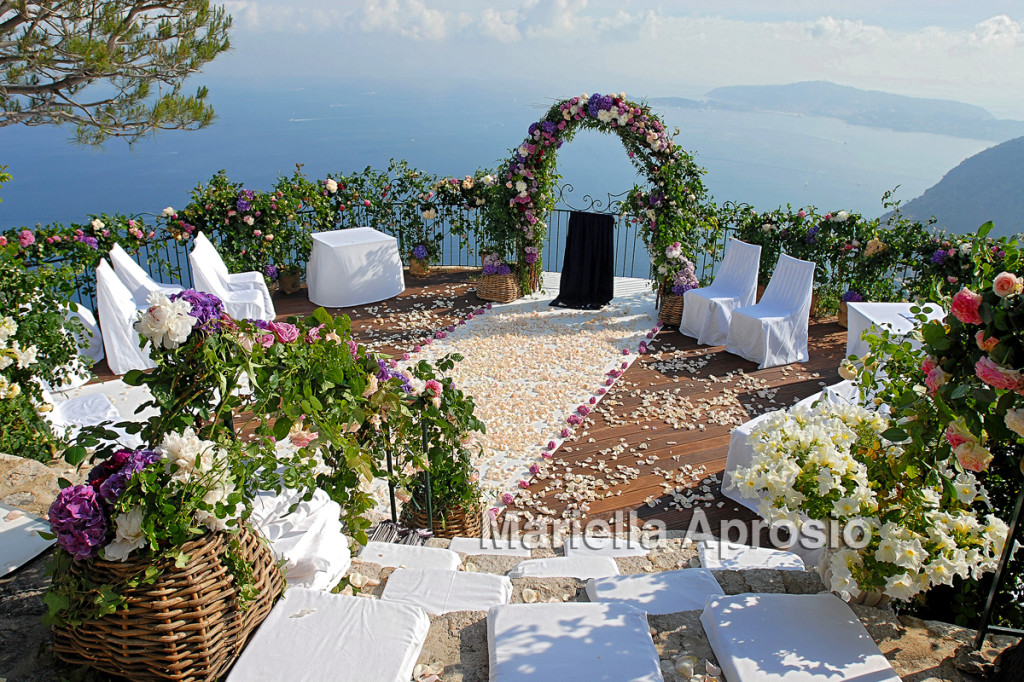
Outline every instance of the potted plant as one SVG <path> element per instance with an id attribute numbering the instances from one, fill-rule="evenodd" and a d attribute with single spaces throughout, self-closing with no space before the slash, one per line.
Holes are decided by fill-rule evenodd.
<path id="1" fill-rule="evenodd" d="M 685 292 L 699 286 L 693 262 L 684 256 L 679 242 L 674 242 L 665 249 L 665 262 L 658 266 L 658 272 L 663 281 L 660 288 L 661 298 L 661 304 L 659 310 L 659 320 L 665 324 L 674 327 L 679 327 L 683 310 L 683 299 Z"/>
<path id="2" fill-rule="evenodd" d="M 432 244 L 428 242 L 420 242 L 411 251 L 409 257 L 409 273 L 414 276 L 421 277 L 429 274 L 431 262 L 437 253 L 432 254 Z"/>
<path id="3" fill-rule="evenodd" d="M 521 294 L 521 289 L 519 281 L 511 266 L 503 261 L 500 255 L 495 253 L 485 255 L 482 276 L 477 286 L 476 295 L 483 300 L 505 303 L 516 300 Z"/>

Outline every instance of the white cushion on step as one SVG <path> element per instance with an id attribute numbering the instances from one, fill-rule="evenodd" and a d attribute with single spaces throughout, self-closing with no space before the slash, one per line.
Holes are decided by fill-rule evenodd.
<path id="1" fill-rule="evenodd" d="M 381 598 L 385 600 L 408 603 L 422 608 L 432 615 L 439 615 L 455 611 L 484 611 L 495 605 L 508 604 L 513 590 L 512 582 L 506 577 L 492 574 L 434 569 L 399 569 L 395 570 L 388 578 Z"/>
<path id="2" fill-rule="evenodd" d="M 518 563 L 507 575 L 511 578 L 536 577 L 571 577 L 581 579 L 587 579 L 618 575 L 618 566 L 612 558 L 601 556 L 576 556 L 574 557 L 560 557 L 526 560 Z"/>
<path id="3" fill-rule="evenodd" d="M 805 570 L 804 562 L 797 554 L 787 551 L 723 542 L 716 540 L 702 540 L 698 548 L 701 566 L 711 570 L 748 570 L 752 569 Z"/>
<path id="4" fill-rule="evenodd" d="M 451 540 L 448 550 L 468 555 L 502 555 L 529 558 L 532 554 L 531 549 L 525 546 L 521 539 L 479 538 L 456 537 Z"/>
<path id="5" fill-rule="evenodd" d="M 587 597 L 593 602 L 625 604 L 643 610 L 652 615 L 656 615 L 703 609 L 708 597 L 724 595 L 719 584 L 709 570 L 701 568 L 690 568 L 680 570 L 630 575 L 623 575 L 589 580 L 586 586 Z"/>
<path id="6" fill-rule="evenodd" d="M 461 559 L 458 553 L 445 549 L 440 548 L 379 542 L 369 542 L 360 553 L 358 558 L 362 561 L 375 563 L 385 567 L 430 568 L 436 569 L 457 570 L 461 563 Z"/>

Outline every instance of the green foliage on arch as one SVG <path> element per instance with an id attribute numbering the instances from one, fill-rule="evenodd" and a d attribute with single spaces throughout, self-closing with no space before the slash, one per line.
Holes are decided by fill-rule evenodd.
<path id="1" fill-rule="evenodd" d="M 517 270 L 524 293 L 537 290 L 542 266 L 539 250 L 547 229 L 546 216 L 555 206 L 554 188 L 559 177 L 556 172 L 556 151 L 581 128 L 617 134 L 631 161 L 648 183 L 645 187 L 634 186 L 623 205 L 623 213 L 639 225 L 639 232 L 651 252 L 657 288 L 664 285 L 678 267 L 678 253 L 692 259 L 700 230 L 719 229 L 701 179 L 704 172 L 685 151 L 676 144 L 663 123 L 645 104 L 629 101 L 622 95 L 582 95 L 555 103 L 529 130 L 528 136 L 498 173 L 497 198 L 486 208 L 488 232 L 493 247 L 505 260 L 518 263 Z M 671 256 L 665 252 L 678 242 Z"/>

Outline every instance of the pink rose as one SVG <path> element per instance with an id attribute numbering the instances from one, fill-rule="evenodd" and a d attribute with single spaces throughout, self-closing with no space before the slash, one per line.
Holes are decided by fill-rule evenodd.
<path id="1" fill-rule="evenodd" d="M 976 333 L 975 338 L 977 346 L 983 351 L 987 353 L 994 349 L 1000 341 L 994 337 L 985 338 L 985 334 L 984 329 Z"/>
<path id="2" fill-rule="evenodd" d="M 981 472 L 986 470 L 993 457 L 990 451 L 978 443 L 973 441 L 968 441 L 954 448 L 954 452 L 958 461 L 964 469 L 975 472 Z"/>
<path id="3" fill-rule="evenodd" d="M 1017 293 L 1021 290 L 1022 284 L 1022 280 L 1012 273 L 1003 271 L 996 276 L 993 283 L 993 292 L 1002 299 L 1011 294 Z"/>
<path id="4" fill-rule="evenodd" d="M 930 395 L 934 396 L 940 387 L 946 384 L 949 376 L 946 372 L 939 367 L 935 366 L 928 374 L 925 380 Z"/>
<path id="5" fill-rule="evenodd" d="M 429 392 L 435 396 L 440 396 L 442 392 L 442 385 L 437 381 L 432 379 L 425 382 L 424 392 Z"/>
<path id="6" fill-rule="evenodd" d="M 921 371 L 926 375 L 930 374 L 932 370 L 936 368 L 937 364 L 934 358 L 928 356 L 922 363 L 921 367 Z"/>
<path id="7" fill-rule="evenodd" d="M 18 240 L 21 247 L 24 248 L 34 243 L 35 239 L 34 235 L 28 230 L 22 230 L 19 234 Z"/>
<path id="8" fill-rule="evenodd" d="M 974 440 L 973 436 L 962 424 L 955 422 L 950 422 L 944 433 L 945 438 L 953 449 L 958 447 L 963 444 Z"/>
<path id="9" fill-rule="evenodd" d="M 960 321 L 965 324 L 981 324 L 982 321 L 978 311 L 982 299 L 981 295 L 975 293 L 968 288 L 964 287 L 953 297 L 951 305 L 951 313 Z"/>
<path id="10" fill-rule="evenodd" d="M 992 388 L 1014 390 L 1022 386 L 1022 378 L 1020 372 L 1000 365 L 994 362 L 986 356 L 982 356 L 975 365 L 975 375 Z"/>
<path id="11" fill-rule="evenodd" d="M 264 348 L 270 348 L 275 342 L 275 338 L 273 334 L 260 334 L 256 339 L 259 344 Z"/>
<path id="12" fill-rule="evenodd" d="M 1 235 L 0 236 L 0 247 L 4 247 L 7 246 L 8 242 L 7 238 L 5 236 Z"/>
<path id="13" fill-rule="evenodd" d="M 290 343 L 294 341 L 298 338 L 300 333 L 297 326 L 287 323 L 278 323 L 274 322 L 269 324 L 268 331 L 272 331 L 279 341 L 283 343 Z"/>

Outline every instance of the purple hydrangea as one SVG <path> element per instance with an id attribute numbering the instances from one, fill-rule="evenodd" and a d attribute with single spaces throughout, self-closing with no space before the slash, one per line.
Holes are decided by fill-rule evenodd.
<path id="1" fill-rule="evenodd" d="M 406 376 L 400 372 L 390 367 L 388 361 L 384 359 L 378 359 L 378 367 L 379 371 L 376 375 L 379 381 L 383 383 L 393 378 L 400 380 L 402 384 L 401 388 L 406 393 L 411 393 L 412 389 Z"/>
<path id="2" fill-rule="evenodd" d="M 821 227 L 816 225 L 809 230 L 807 235 L 805 235 L 804 240 L 805 243 L 810 244 L 816 243 L 818 233 Z"/>
<path id="3" fill-rule="evenodd" d="M 93 249 L 98 249 L 98 240 L 91 236 L 81 234 L 74 237 L 75 241 L 87 244 L 89 246 Z"/>
<path id="4" fill-rule="evenodd" d="M 863 295 L 856 291 L 857 290 L 850 289 L 842 295 L 841 300 L 846 303 L 863 301 Z"/>
<path id="5" fill-rule="evenodd" d="M 414 257 L 420 260 L 426 259 L 428 255 L 428 249 L 422 244 L 418 244 L 414 249 L 412 253 Z"/>
<path id="6" fill-rule="evenodd" d="M 511 269 L 509 265 L 503 263 L 495 266 L 495 274 L 502 275 L 507 275 L 511 274 Z"/>
<path id="7" fill-rule="evenodd" d="M 556 129 L 556 125 L 553 121 L 546 120 L 541 123 L 541 129 L 545 132 L 550 134 L 554 133 Z"/>
<path id="8" fill-rule="evenodd" d="M 239 192 L 236 203 L 236 209 L 240 212 L 248 212 L 251 208 L 251 202 L 254 196 L 253 191 L 244 189 Z"/>
<path id="9" fill-rule="evenodd" d="M 947 251 L 940 248 L 933 253 L 930 259 L 930 262 L 935 265 L 940 265 L 944 264 L 947 258 Z"/>
<path id="10" fill-rule="evenodd" d="M 677 295 L 683 295 L 687 291 L 697 288 L 698 285 L 690 283 L 684 283 L 682 284 L 677 284 L 672 286 L 671 290 L 672 294 Z"/>
<path id="11" fill-rule="evenodd" d="M 86 485 L 68 486 L 60 491 L 50 507 L 48 515 L 51 529 L 57 536 L 57 544 L 77 560 L 81 560 L 96 556 L 99 548 L 104 544 L 109 524 L 99 497 L 93 487 Z"/>
<path id="12" fill-rule="evenodd" d="M 194 328 L 209 332 L 214 331 L 219 328 L 219 321 L 224 312 L 222 301 L 215 295 L 191 289 L 187 289 L 179 293 L 174 294 L 169 298 L 173 300 L 184 299 L 192 305 L 191 315 L 197 319 Z"/>
<path id="13" fill-rule="evenodd" d="M 538 258 L 538 254 L 534 252 L 527 252 L 525 255 L 525 260 L 528 264 L 532 264 L 536 262 Z"/>
<path id="14" fill-rule="evenodd" d="M 275 265 L 269 263 L 264 270 L 264 273 L 266 277 L 272 280 L 276 280 L 279 274 L 278 270 Z"/>
<path id="15" fill-rule="evenodd" d="M 162 458 L 158 453 L 146 450 L 140 450 L 131 453 L 120 469 L 106 479 L 99 487 L 99 494 L 103 501 L 112 505 L 124 491 L 133 475 Z"/>

